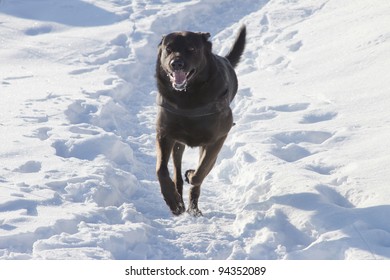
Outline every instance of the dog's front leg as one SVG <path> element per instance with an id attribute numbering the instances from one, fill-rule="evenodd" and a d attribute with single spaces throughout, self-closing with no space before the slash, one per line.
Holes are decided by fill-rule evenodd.
<path id="1" fill-rule="evenodd" d="M 198 166 L 196 170 L 187 170 L 185 174 L 186 180 L 189 183 L 193 185 L 190 192 L 190 203 L 188 207 L 188 213 L 194 216 L 201 216 L 202 214 L 198 207 L 198 201 L 200 194 L 200 188 L 203 181 L 212 169 L 216 161 L 219 151 L 220 151 L 227 136 L 224 136 L 212 144 L 200 147 L 200 155 L 199 162 Z"/>
<path id="2" fill-rule="evenodd" d="M 173 148 L 172 153 L 173 160 L 174 166 L 173 164 L 174 170 L 173 178 L 177 190 L 180 195 L 183 196 L 183 181 L 181 167 L 182 163 L 182 159 L 185 148 L 185 145 L 178 142 L 176 142 Z"/>
<path id="3" fill-rule="evenodd" d="M 174 183 L 170 177 L 168 167 L 168 163 L 172 149 L 175 143 L 174 139 L 158 134 L 157 135 L 157 148 L 157 154 L 156 171 L 159 182 L 164 199 L 174 215 L 178 215 L 182 214 L 185 210 L 184 203 L 182 197 L 178 192 Z"/>

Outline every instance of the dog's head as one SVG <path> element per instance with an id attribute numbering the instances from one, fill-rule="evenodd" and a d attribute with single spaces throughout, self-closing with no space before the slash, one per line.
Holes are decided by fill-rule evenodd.
<path id="1" fill-rule="evenodd" d="M 206 55 L 211 52 L 211 42 L 208 41 L 210 34 L 208 33 L 180 32 L 174 32 L 162 37 L 159 47 L 158 58 L 160 68 L 169 79 L 174 89 L 178 91 L 186 90 L 188 84 L 196 78 L 206 65 Z"/>

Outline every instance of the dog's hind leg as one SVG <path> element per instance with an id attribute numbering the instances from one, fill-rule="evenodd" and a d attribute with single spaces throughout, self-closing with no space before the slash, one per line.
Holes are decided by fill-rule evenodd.
<path id="1" fill-rule="evenodd" d="M 176 186 L 176 188 L 179 194 L 183 197 L 183 182 L 181 166 L 182 164 L 182 159 L 185 148 L 185 145 L 178 142 L 177 141 L 174 145 L 172 152 L 173 161 L 174 165 L 174 172 L 173 176 L 174 178 L 174 182 Z"/>
<path id="2" fill-rule="evenodd" d="M 200 194 L 200 188 L 203 181 L 212 169 L 216 161 L 219 151 L 220 151 L 227 136 L 224 136 L 212 144 L 200 147 L 200 157 L 198 166 L 196 170 L 187 170 L 185 176 L 187 182 L 193 185 L 190 192 L 190 203 L 188 207 L 188 212 L 194 216 L 198 216 L 202 215 L 201 211 L 198 208 L 198 201 Z"/>
<path id="3" fill-rule="evenodd" d="M 182 197 L 177 190 L 175 185 L 169 175 L 168 164 L 171 152 L 174 146 L 175 142 L 174 140 L 164 136 L 158 134 L 156 143 L 157 154 L 156 171 L 164 199 L 174 215 L 178 215 L 182 214 L 185 210 L 184 203 Z"/>

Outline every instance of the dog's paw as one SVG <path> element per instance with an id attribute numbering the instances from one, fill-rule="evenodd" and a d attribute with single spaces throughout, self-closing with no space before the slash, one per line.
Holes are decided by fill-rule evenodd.
<path id="1" fill-rule="evenodd" d="M 190 184 L 191 184 L 192 180 L 191 180 L 195 172 L 195 170 L 191 169 L 189 171 L 188 169 L 185 173 L 185 181 Z"/>
<path id="2" fill-rule="evenodd" d="M 197 208 L 189 208 L 187 211 L 188 214 L 194 217 L 199 217 L 203 216 L 202 212 Z"/>
<path id="3" fill-rule="evenodd" d="M 169 195 L 165 195 L 164 198 L 165 201 L 168 206 L 173 214 L 177 216 L 181 215 L 182 214 L 186 211 L 185 205 L 181 196 L 179 193 L 175 192 L 176 193 L 169 193 Z"/>
<path id="4" fill-rule="evenodd" d="M 176 216 L 178 216 L 184 213 L 186 209 L 185 208 L 185 207 L 184 203 L 179 203 L 176 207 L 172 207 L 171 210 L 172 213 Z"/>

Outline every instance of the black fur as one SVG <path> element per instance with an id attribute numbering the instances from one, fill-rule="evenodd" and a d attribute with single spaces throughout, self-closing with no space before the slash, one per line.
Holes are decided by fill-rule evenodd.
<path id="1" fill-rule="evenodd" d="M 246 28 L 243 26 L 230 52 L 224 57 L 219 56 L 212 53 L 212 45 L 209 39 L 210 33 L 176 32 L 164 36 L 159 46 L 156 67 L 156 73 L 159 111 L 156 124 L 157 138 L 157 160 L 156 169 L 163 196 L 173 214 L 178 215 L 185 211 L 183 199 L 183 183 L 181 163 L 185 145 L 192 147 L 200 147 L 199 166 L 194 170 L 189 170 L 185 173 L 186 181 L 191 185 L 189 206 L 187 211 L 194 216 L 202 215 L 198 205 L 201 184 L 214 166 L 218 154 L 233 124 L 232 112 L 229 106 L 237 92 L 238 84 L 234 68 L 238 63 L 245 47 Z M 172 154 L 174 170 L 172 181 L 168 169 L 168 162 Z"/>
<path id="2" fill-rule="evenodd" d="M 236 67 L 240 60 L 242 54 L 245 48 L 245 44 L 246 30 L 245 26 L 243 26 L 240 31 L 239 35 L 236 41 L 237 43 L 233 45 L 232 49 L 229 52 L 226 56 L 226 57 L 234 68 Z"/>

